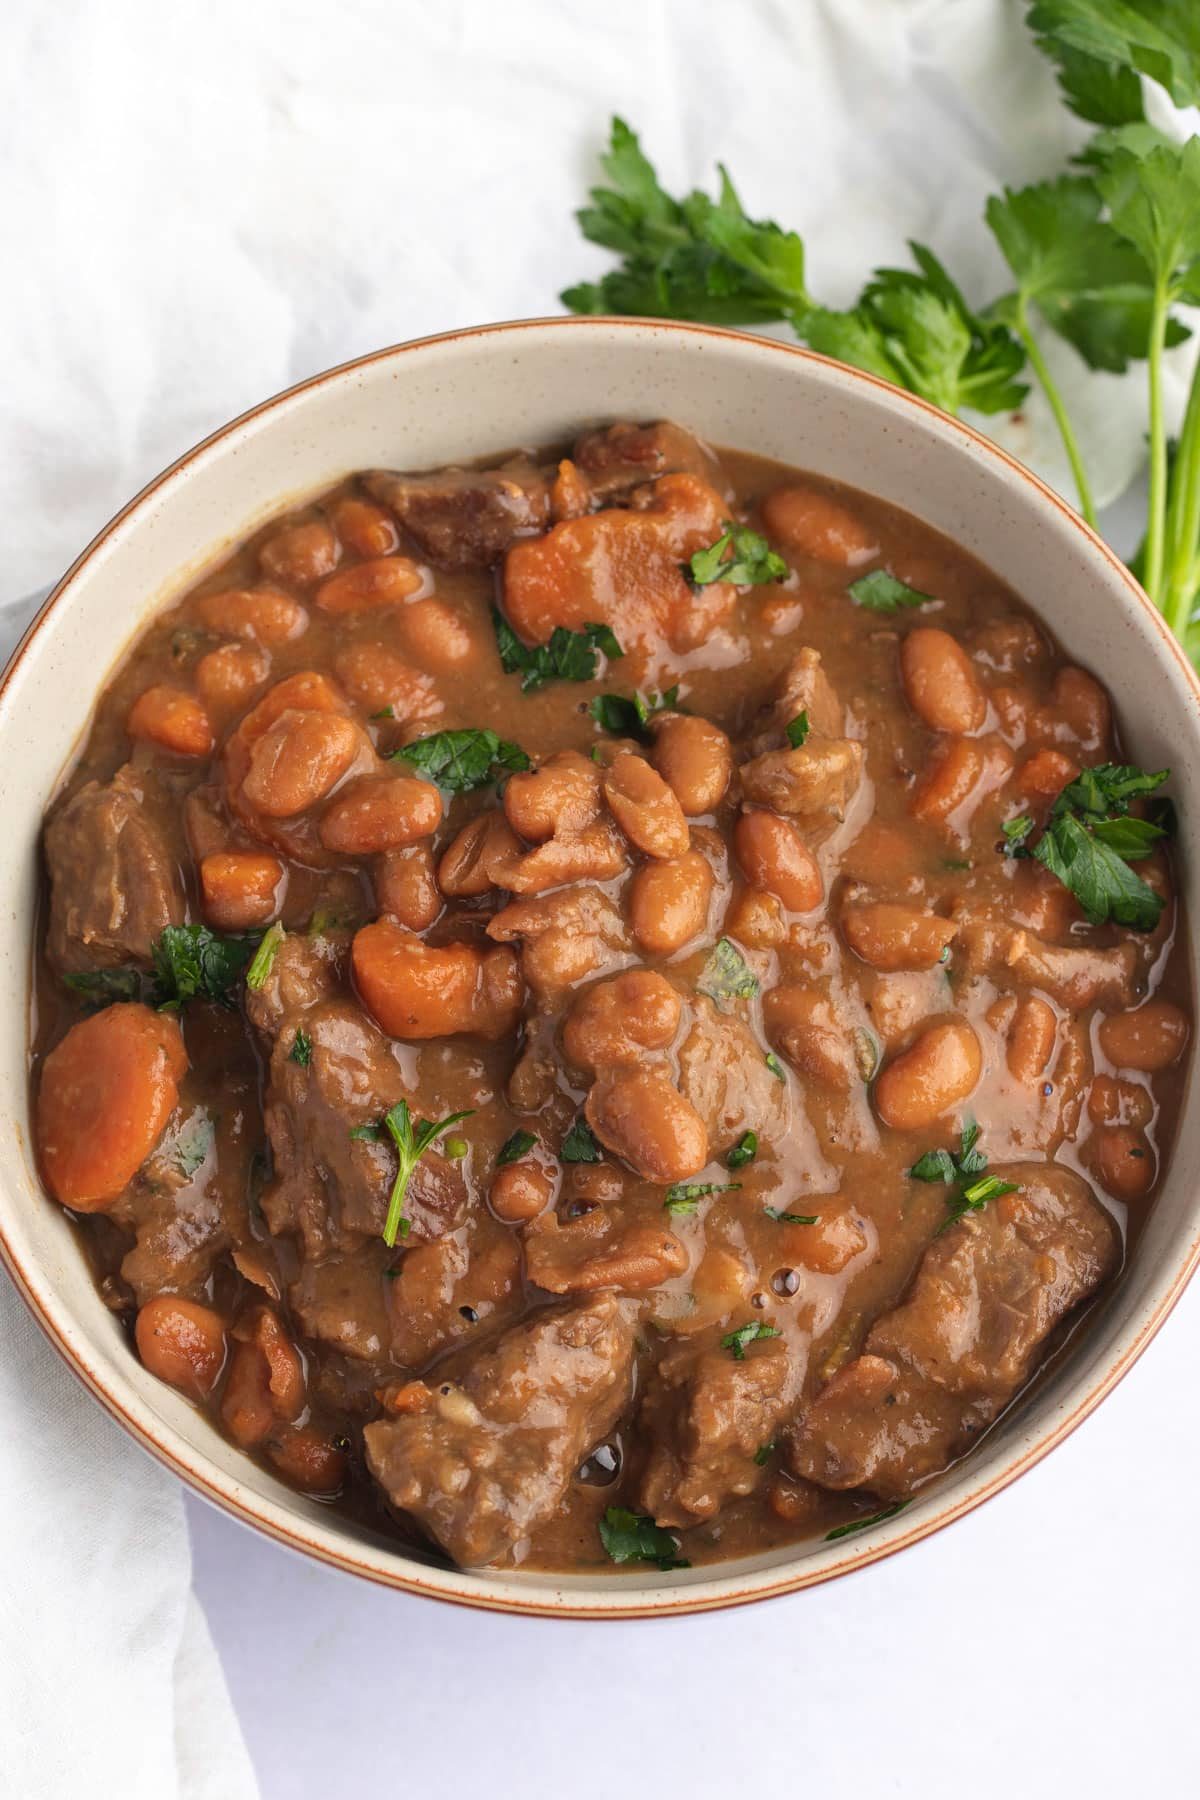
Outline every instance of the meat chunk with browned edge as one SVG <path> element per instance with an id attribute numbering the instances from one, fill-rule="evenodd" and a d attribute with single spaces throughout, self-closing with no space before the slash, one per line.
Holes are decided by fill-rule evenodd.
<path id="1" fill-rule="evenodd" d="M 367 491 L 395 512 L 410 537 L 431 561 L 449 567 L 485 565 L 498 560 L 516 539 L 541 532 L 549 522 L 549 473 L 525 459 L 519 459 L 496 469 L 447 469 L 415 475 L 376 470 L 363 477 Z"/>
<path id="2" fill-rule="evenodd" d="M 521 1555 L 532 1533 L 556 1511 L 585 1456 L 609 1434 L 631 1397 L 635 1326 L 617 1298 L 605 1293 L 582 1305 L 546 1310 L 503 1336 L 491 1351 L 475 1360 L 460 1383 L 445 1381 L 430 1390 L 427 1409 L 370 1424 L 364 1434 L 368 1466 L 394 1506 L 408 1513 L 463 1567 Z"/>
<path id="3" fill-rule="evenodd" d="M 1054 1165 L 1016 1165 L 991 1172 L 1020 1188 L 958 1221 L 926 1250 L 905 1301 L 875 1321 L 861 1354 L 838 1372 L 788 1432 L 787 1461 L 795 1473 L 828 1488 L 864 1488 L 884 1499 L 901 1498 L 967 1450 L 1027 1380 L 1053 1327 L 1098 1287 L 1117 1261 L 1117 1237 L 1112 1221 L 1080 1175 Z"/>
<path id="4" fill-rule="evenodd" d="M 698 1354 L 686 1344 L 662 1358 L 655 1383 L 644 1404 L 640 1422 L 649 1453 L 639 1485 L 639 1503 L 660 1525 L 685 1529 L 714 1516 L 728 1500 L 750 1494 L 762 1476 L 764 1459 L 756 1461 L 796 1397 L 800 1376 L 783 1344 L 771 1341 L 738 1362 L 725 1349 L 708 1349 Z"/>
<path id="5" fill-rule="evenodd" d="M 127 764 L 106 784 L 88 782 L 53 815 L 45 830 L 45 848 L 51 886 L 47 955 L 59 972 L 72 973 L 150 960 L 153 942 L 165 927 L 184 922 L 184 897 L 176 857 L 172 854 L 164 815 L 166 802 L 154 778 Z"/>
<path id="6" fill-rule="evenodd" d="M 667 473 L 690 472 L 712 482 L 718 473 L 715 458 L 691 433 L 670 421 L 642 425 L 624 422 L 582 434 L 573 447 L 572 460 L 585 478 L 594 504 L 610 505 L 644 483 Z"/>

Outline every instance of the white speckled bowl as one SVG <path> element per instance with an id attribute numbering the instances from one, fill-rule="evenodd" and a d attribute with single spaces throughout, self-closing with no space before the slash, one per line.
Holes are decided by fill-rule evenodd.
<path id="1" fill-rule="evenodd" d="M 971 429 L 873 377 L 777 343 L 716 329 L 618 320 L 558 319 L 469 330 L 387 350 L 304 383 L 230 424 L 161 475 L 100 534 L 58 586 L 12 659 L 0 689 L 0 808 L 11 853 L 0 865 L 0 914 L 7 922 L 0 965 L 0 1067 L 7 1148 L 0 1171 L 0 1252 L 46 1334 L 100 1401 L 147 1449 L 220 1507 L 298 1550 L 381 1583 L 478 1607 L 579 1616 L 663 1615 L 734 1604 L 807 1586 L 883 1557 L 946 1524 L 1005 1486 L 1069 1433 L 1120 1379 L 1168 1314 L 1200 1257 L 1194 1172 L 1200 1160 L 1200 1118 L 1193 1067 L 1179 1140 L 1153 1215 L 1129 1267 L 1047 1382 L 996 1426 L 973 1455 L 893 1520 L 841 1541 L 781 1549 L 713 1569 L 642 1575 L 461 1572 L 423 1561 L 282 1485 L 225 1442 L 198 1411 L 142 1370 L 97 1294 L 61 1212 L 43 1196 L 29 1151 L 26 1062 L 32 924 L 40 816 L 86 724 L 80 709 L 154 609 L 282 505 L 370 464 L 415 468 L 568 437 L 588 422 L 672 416 L 717 443 L 756 451 L 864 488 L 921 517 L 981 559 L 1040 613 L 1067 648 L 1115 691 L 1132 755 L 1149 768 L 1171 764 L 1181 818 L 1200 817 L 1200 687 L 1183 654 L 1122 564 L 1057 495 Z M 1194 873 L 1186 831 L 1181 845 L 1188 888 Z"/>

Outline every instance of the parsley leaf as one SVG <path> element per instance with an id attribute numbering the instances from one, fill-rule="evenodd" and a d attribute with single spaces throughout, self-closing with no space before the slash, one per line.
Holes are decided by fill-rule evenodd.
<path id="1" fill-rule="evenodd" d="M 269 976 L 277 953 L 286 935 L 282 924 L 274 923 L 263 936 L 246 971 L 246 985 L 253 990 L 261 990 Z"/>
<path id="2" fill-rule="evenodd" d="M 304 1068 L 310 1065 L 312 1053 L 312 1043 L 308 1033 L 299 1027 L 295 1033 L 289 1053 L 289 1059 Z"/>
<path id="3" fill-rule="evenodd" d="M 580 1115 L 575 1120 L 562 1142 L 560 1153 L 561 1161 L 569 1163 L 595 1163 L 602 1160 L 602 1151 L 586 1120 Z"/>
<path id="4" fill-rule="evenodd" d="M 114 1003 L 138 1001 L 142 996 L 144 981 L 142 971 L 130 965 L 115 968 L 99 969 L 63 975 L 63 984 L 94 1006 L 103 1007 Z"/>
<path id="5" fill-rule="evenodd" d="M 773 1052 L 768 1052 L 765 1057 L 765 1064 L 774 1077 L 782 1082 L 786 1082 L 786 1072 L 778 1056 Z"/>
<path id="6" fill-rule="evenodd" d="M 678 1182 L 668 1188 L 664 1202 L 664 1209 L 671 1213 L 690 1214 L 695 1213 L 699 1199 L 712 1194 L 717 1194 L 740 1190 L 742 1183 L 723 1184 Z"/>
<path id="7" fill-rule="evenodd" d="M 942 1234 L 954 1223 L 968 1212 L 982 1210 L 988 1201 L 1020 1190 L 1019 1185 L 993 1176 L 987 1176 L 961 1189 L 947 1199 L 948 1215 L 939 1228 L 938 1235 Z"/>
<path id="8" fill-rule="evenodd" d="M 604 730 L 614 735 L 644 738 L 649 735 L 646 729 L 649 720 L 660 711 L 672 710 L 678 702 L 679 689 L 676 684 L 661 694 L 651 693 L 646 696 L 636 692 L 631 696 L 605 694 L 594 696 L 589 708 L 591 715 Z"/>
<path id="9" fill-rule="evenodd" d="M 1017 856 L 1028 853 L 1025 849 L 1026 841 L 1035 828 L 1035 819 L 1030 815 L 1020 815 L 1002 823 L 1004 853 L 1009 856 Z"/>
<path id="10" fill-rule="evenodd" d="M 919 607 L 934 598 L 908 586 L 884 570 L 875 570 L 849 584 L 847 591 L 858 605 L 883 614 L 893 614 L 904 608 Z"/>
<path id="11" fill-rule="evenodd" d="M 906 1508 L 912 1502 L 904 1498 L 868 1516 L 860 1518 L 834 1528 L 825 1534 L 825 1541 L 833 1541 L 867 1529 L 890 1519 Z"/>
<path id="12" fill-rule="evenodd" d="M 282 926 L 272 926 L 261 941 L 255 936 L 223 937 L 200 924 L 164 927 L 152 946 L 154 998 L 159 1007 L 174 1010 L 192 998 L 202 998 L 224 1005 L 232 1005 L 234 989 L 248 962 L 247 981 L 264 953 L 264 947 L 274 932 L 276 946 L 283 936 Z"/>
<path id="13" fill-rule="evenodd" d="M 607 1508 L 598 1525 L 599 1534 L 605 1551 L 614 1563 L 622 1563 L 643 1561 L 653 1563 L 663 1570 L 691 1567 L 690 1563 L 678 1557 L 678 1541 L 674 1534 L 656 1525 L 650 1517 L 635 1514 L 628 1509 L 616 1506 Z"/>
<path id="14" fill-rule="evenodd" d="M 452 1125 L 472 1115 L 472 1110 L 455 1112 L 436 1122 L 420 1120 L 414 1125 L 407 1101 L 402 1099 L 384 1114 L 383 1127 L 391 1138 L 398 1156 L 398 1166 L 391 1192 L 382 1237 L 388 1248 L 395 1247 L 397 1237 L 408 1236 L 410 1223 L 404 1213 L 404 1201 L 410 1180 L 422 1155 Z M 356 1127 L 350 1132 L 353 1137 L 366 1137 L 371 1128 Z M 382 1132 L 375 1128 L 375 1137 L 382 1137 Z"/>
<path id="15" fill-rule="evenodd" d="M 561 626 L 555 628 L 548 643 L 531 647 L 524 645 L 500 612 L 493 609 L 493 621 L 502 668 L 509 673 L 518 672 L 522 674 L 521 692 L 532 692 L 554 679 L 589 681 L 598 676 L 600 652 L 613 661 L 625 654 L 610 627 L 599 623 L 587 624 L 581 632 L 573 632 Z"/>
<path id="16" fill-rule="evenodd" d="M 166 1146 L 173 1162 L 182 1176 L 189 1181 L 197 1173 L 212 1149 L 215 1139 L 214 1124 L 207 1112 L 201 1108 L 191 1115 Z"/>
<path id="17" fill-rule="evenodd" d="M 789 745 L 793 748 L 801 748 L 806 741 L 810 727 L 808 714 L 805 709 L 789 722 L 786 728 L 786 734 Z"/>
<path id="18" fill-rule="evenodd" d="M 523 1157 L 536 1146 L 538 1139 L 536 1135 L 525 1130 L 517 1130 L 505 1142 L 496 1156 L 496 1167 L 502 1167 L 517 1161 Z"/>
<path id="19" fill-rule="evenodd" d="M 1045 829 L 1031 853 L 1074 894 L 1093 925 L 1110 920 L 1133 929 L 1154 930 L 1162 913 L 1164 900 L 1128 866 L 1146 856 L 1165 829 L 1151 820 L 1127 818 L 1130 801 L 1150 794 L 1169 778 L 1169 769 L 1148 773 L 1130 765 L 1103 764 L 1086 770 L 1064 788 L 1052 806 Z M 1009 821 L 1010 827 L 1025 821 Z"/>
<path id="20" fill-rule="evenodd" d="M 1200 13 L 1191 0 L 1035 0 L 1027 15 L 1027 22 L 1043 49 L 1059 61 L 1062 46 L 1118 68 L 1135 69 L 1161 83 L 1178 106 L 1200 105 Z"/>
<path id="21" fill-rule="evenodd" d="M 736 1361 L 745 1360 L 745 1352 L 748 1345 L 757 1341 L 779 1337 L 781 1333 L 778 1328 L 756 1321 L 752 1321 L 724 1335 L 720 1341 L 721 1347 L 729 1349 Z"/>
<path id="22" fill-rule="evenodd" d="M 735 944 L 727 937 L 721 937 L 703 967 L 698 985 L 699 991 L 718 1001 L 732 997 L 751 998 L 759 992 L 760 982 Z"/>
<path id="23" fill-rule="evenodd" d="M 1078 117 L 1103 127 L 1119 127 L 1142 120 L 1144 114 L 1141 85 L 1134 68 L 1104 60 L 1048 35 L 1038 38 L 1039 48 L 1056 64 L 1059 87 L 1066 104 Z"/>
<path id="24" fill-rule="evenodd" d="M 417 740 L 392 753 L 392 759 L 409 762 L 422 777 L 449 793 L 466 793 L 508 774 L 531 768 L 530 758 L 518 745 L 503 739 L 489 729 L 458 729 L 440 732 Z"/>
<path id="25" fill-rule="evenodd" d="M 767 1205 L 763 1210 L 765 1215 L 775 1222 L 799 1225 L 812 1225 L 819 1222 L 819 1215 L 802 1215 L 778 1209 Z"/>
<path id="26" fill-rule="evenodd" d="M 758 1136 L 753 1130 L 746 1130 L 727 1154 L 725 1159 L 728 1169 L 734 1170 L 745 1166 L 756 1158 L 758 1147 Z"/>
<path id="27" fill-rule="evenodd" d="M 1113 228 L 1137 247 L 1156 279 L 1165 284 L 1170 298 L 1200 299 L 1200 137 L 1193 137 L 1181 146 L 1159 141 L 1143 156 L 1122 144 L 1115 148 L 1096 177 L 1097 187 L 1109 206 Z"/>
<path id="28" fill-rule="evenodd" d="M 727 582 L 737 585 L 759 585 L 784 579 L 789 572 L 782 557 L 772 550 L 764 537 L 745 526 L 726 520 L 721 534 L 713 544 L 692 554 L 684 566 L 684 574 L 695 588 L 718 582 Z"/>
<path id="29" fill-rule="evenodd" d="M 758 1466 L 765 1466 L 769 1461 L 776 1448 L 775 1440 L 769 1440 L 758 1447 L 754 1455 L 753 1461 Z"/>
<path id="30" fill-rule="evenodd" d="M 954 1154 L 942 1148 L 925 1152 L 908 1170 L 909 1178 L 955 1187 L 955 1191 L 946 1197 L 947 1215 L 937 1230 L 939 1236 L 967 1212 L 981 1210 L 990 1200 L 1019 1190 L 1019 1185 L 990 1176 L 979 1179 L 987 1166 L 987 1156 L 977 1148 L 979 1125 L 969 1117 L 962 1127 L 960 1150 Z"/>

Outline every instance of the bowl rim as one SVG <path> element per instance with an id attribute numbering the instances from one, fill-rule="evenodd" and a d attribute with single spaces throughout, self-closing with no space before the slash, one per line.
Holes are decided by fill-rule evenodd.
<path id="1" fill-rule="evenodd" d="M 554 1589 L 552 1573 L 536 1590 L 521 1588 L 507 1571 L 465 1571 L 409 1561 L 400 1548 L 386 1553 L 339 1537 L 222 1471 L 212 1460 L 98 1367 L 80 1325 L 39 1287 L 36 1268 L 23 1266 L 0 1213 L 0 1259 L 47 1340 L 109 1415 L 153 1457 L 207 1502 L 294 1552 L 387 1588 L 483 1611 L 578 1620 L 677 1617 L 781 1597 L 874 1564 L 945 1528 L 999 1494 L 1070 1436 L 1125 1376 L 1166 1321 L 1200 1263 L 1200 1220 L 1167 1285 L 1133 1336 L 1077 1397 L 1073 1406 L 989 1478 L 912 1517 L 884 1521 L 847 1540 L 845 1553 L 784 1568 L 720 1575 L 684 1586 L 639 1586 L 636 1577 L 618 1578 L 601 1595 L 576 1586 Z M 913 408 L 1048 504 L 1078 533 L 1087 555 L 1099 553 L 1123 585 L 1141 616 L 1162 638 L 1198 699 L 1200 679 L 1177 639 L 1125 564 L 1062 496 L 1005 450 L 964 421 L 872 374 L 791 343 L 727 327 L 651 318 L 558 315 L 464 327 L 387 346 L 326 369 L 268 397 L 209 433 L 157 474 L 100 529 L 51 590 L 22 635 L 0 676 L 0 703 L 44 624 L 80 574 L 120 528 L 175 478 L 239 429 L 310 392 L 383 362 L 444 345 L 526 332 L 630 331 L 650 336 L 695 337 L 754 347 L 834 371 L 839 381 L 879 391 L 890 405 Z"/>

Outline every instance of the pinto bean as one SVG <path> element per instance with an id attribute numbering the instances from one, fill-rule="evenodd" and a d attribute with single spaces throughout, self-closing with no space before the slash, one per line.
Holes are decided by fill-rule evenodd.
<path id="1" fill-rule="evenodd" d="M 705 928 L 714 875 L 708 861 L 698 851 L 690 850 L 681 857 L 667 861 L 647 861 L 636 870 L 629 888 L 628 907 L 632 934 L 639 947 L 648 955 L 665 956 L 673 955 L 697 937 Z"/>
<path id="2" fill-rule="evenodd" d="M 1051 707 L 1061 718 L 1070 732 L 1086 750 L 1097 751 L 1107 743 L 1111 730 L 1111 706 L 1105 689 L 1088 673 L 1076 667 L 1066 667 L 1058 672 L 1051 689 Z"/>
<path id="3" fill-rule="evenodd" d="M 787 940 L 789 929 L 783 906 L 776 896 L 758 888 L 749 887 L 743 889 L 735 898 L 726 915 L 724 926 L 725 933 L 751 949 L 775 949 Z"/>
<path id="4" fill-rule="evenodd" d="M 841 1196 L 821 1194 L 795 1203 L 794 1211 L 816 1218 L 813 1225 L 782 1223 L 772 1232 L 771 1243 L 783 1263 L 793 1262 L 820 1274 L 837 1274 L 868 1248 L 871 1240 L 866 1223 Z"/>
<path id="5" fill-rule="evenodd" d="M 1016 780 L 1022 793 L 1041 799 L 1053 799 L 1079 775 L 1079 765 L 1060 751 L 1052 748 L 1044 748 L 1034 753 L 1017 771 Z"/>
<path id="6" fill-rule="evenodd" d="M 349 782 L 329 804 L 320 822 L 319 835 L 324 847 L 342 855 L 363 856 L 405 847 L 431 835 L 442 821 L 443 809 L 441 794 L 436 786 L 422 779 L 400 775 L 366 775 Z"/>
<path id="7" fill-rule="evenodd" d="M 941 962 L 957 931 L 956 922 L 903 904 L 870 903 L 847 908 L 841 919 L 842 931 L 850 947 L 861 960 L 878 969 L 890 972 L 929 969 Z"/>
<path id="8" fill-rule="evenodd" d="M 338 688 L 321 672 L 309 670 L 293 674 L 275 683 L 240 723 L 237 735 L 248 745 L 256 741 L 287 712 L 345 713 L 346 709 L 344 698 Z"/>
<path id="9" fill-rule="evenodd" d="M 751 884 L 775 895 L 790 911 L 804 913 L 813 910 L 823 900 L 824 888 L 819 867 L 813 854 L 792 824 L 774 813 L 753 809 L 743 811 L 734 829 L 734 846 L 740 866 Z"/>
<path id="10" fill-rule="evenodd" d="M 222 1320 L 211 1308 L 178 1295 L 164 1294 L 150 1300 L 138 1311 L 134 1336 L 141 1363 L 152 1373 L 196 1401 L 203 1401 L 214 1389 L 225 1361 L 225 1332 Z"/>
<path id="11" fill-rule="evenodd" d="M 951 737 L 945 740 L 927 773 L 915 789 L 910 805 L 911 814 L 921 821 L 952 826 L 954 814 L 971 803 L 970 814 L 960 815 L 959 825 L 964 825 L 987 795 L 1002 785 L 1011 773 L 1013 762 L 1012 751 L 998 737 L 982 745 L 977 740 Z"/>
<path id="12" fill-rule="evenodd" d="M 340 545 L 332 528 L 323 521 L 310 521 L 285 528 L 270 538 L 259 551 L 260 564 L 265 574 L 274 580 L 299 586 L 308 586 L 333 573 L 340 556 Z"/>
<path id="13" fill-rule="evenodd" d="M 658 772 L 642 757 L 630 752 L 622 752 L 603 775 L 603 791 L 611 813 L 629 841 L 645 855 L 660 860 L 672 860 L 684 855 L 690 844 L 688 828 L 679 800 Z"/>
<path id="14" fill-rule="evenodd" d="M 206 856 L 198 866 L 205 918 L 220 930 L 237 931 L 265 924 L 279 915 L 286 883 L 286 871 L 278 859 L 264 852 L 234 851 Z"/>
<path id="15" fill-rule="evenodd" d="M 931 730 L 959 736 L 977 730 L 986 718 L 987 702 L 967 653 L 956 639 L 941 628 L 920 626 L 910 631 L 899 648 L 902 683 L 910 706 Z"/>
<path id="16" fill-rule="evenodd" d="M 195 614 L 202 624 L 221 634 L 250 640 L 269 648 L 285 644 L 299 637 L 308 627 L 308 613 L 297 600 L 275 588 L 263 587 L 251 589 L 235 589 L 207 595 L 194 602 Z"/>
<path id="17" fill-rule="evenodd" d="M 982 1053 L 977 1034 L 965 1020 L 954 1018 L 927 1027 L 912 1045 L 884 1068 L 875 1085 L 875 1104 L 883 1123 L 897 1130 L 914 1131 L 933 1125 L 974 1090 L 982 1070 Z"/>
<path id="18" fill-rule="evenodd" d="M 818 560 L 846 566 L 858 564 L 877 553 L 878 546 L 873 530 L 839 502 L 813 488 L 790 485 L 773 491 L 762 503 L 761 511 L 768 534 L 791 550 Z"/>
<path id="19" fill-rule="evenodd" d="M 1058 1022 L 1056 1014 L 1047 1001 L 1034 994 L 1020 1000 L 1015 1009 L 1007 1034 L 1006 1061 L 1011 1074 L 1024 1084 L 1032 1084 L 1040 1078 L 1050 1062 L 1057 1035 Z"/>
<path id="20" fill-rule="evenodd" d="M 293 1421 L 305 1405 L 305 1374 L 299 1354 L 275 1313 L 263 1305 L 235 1325 L 232 1334 L 235 1340 L 220 1406 L 221 1418 L 234 1441 L 245 1448 L 260 1444 L 278 1421 Z"/>
<path id="21" fill-rule="evenodd" d="M 269 672 L 269 659 L 261 649 L 250 643 L 223 644 L 205 655 L 196 665 L 195 678 L 200 697 L 209 714 L 222 715 L 235 712 L 266 679 Z"/>
<path id="22" fill-rule="evenodd" d="M 313 1426 L 289 1428 L 271 1435 L 264 1444 L 270 1460 L 288 1482 L 306 1492 L 327 1495 L 337 1494 L 345 1484 L 347 1469 L 346 1454 L 326 1433 Z"/>
<path id="23" fill-rule="evenodd" d="M 666 1184 L 696 1176 L 708 1160 L 708 1140 L 704 1123 L 697 1112 L 665 1075 L 654 1069 L 642 1069 L 604 1078 L 594 1085 L 586 1101 L 585 1114 L 598 1139 L 646 1180 Z"/>
<path id="24" fill-rule="evenodd" d="M 545 1211 L 553 1198 L 554 1184 L 549 1174 L 535 1161 L 525 1158 L 497 1169 L 493 1177 L 489 1195 L 489 1204 L 496 1217 L 505 1223 L 513 1224 L 526 1223 Z"/>
<path id="25" fill-rule="evenodd" d="M 1155 1073 L 1166 1068 L 1179 1059 L 1188 1041 L 1189 1027 L 1186 1015 L 1169 1001 L 1151 1000 L 1131 1011 L 1112 1015 L 1101 1021 L 1098 1030 L 1100 1048 L 1114 1067 Z"/>
<path id="26" fill-rule="evenodd" d="M 349 645 L 338 653 L 335 664 L 338 676 L 354 700 L 371 715 L 390 710 L 393 721 L 401 725 L 434 720 L 443 710 L 431 677 L 415 668 L 384 645 L 362 642 Z"/>
<path id="27" fill-rule="evenodd" d="M 689 1260 L 685 1245 L 663 1224 L 651 1221 L 622 1222 L 613 1231 L 602 1213 L 595 1212 L 565 1223 L 550 1213 L 539 1219 L 524 1233 L 528 1275 L 533 1284 L 555 1293 L 585 1293 L 610 1288 L 643 1293 L 686 1271 Z"/>
<path id="28" fill-rule="evenodd" d="M 253 746 L 242 788 L 248 802 L 267 818 L 291 818 L 315 804 L 327 795 L 350 766 L 360 746 L 358 730 L 348 718 L 341 714 L 285 711 Z"/>
<path id="29" fill-rule="evenodd" d="M 485 948 L 464 942 L 430 947 L 390 920 L 379 920 L 358 930 L 352 944 L 353 975 L 363 1001 L 386 1033 L 393 1037 L 418 1040 L 470 1033 L 496 1039 L 516 1030 L 524 990 L 514 952 L 506 947 Z"/>
<path id="30" fill-rule="evenodd" d="M 608 1066 L 635 1065 L 644 1059 L 646 1051 L 665 1049 L 676 1036 L 682 1009 L 679 993 L 663 976 L 645 969 L 634 969 L 592 986 L 576 1000 L 563 1028 L 563 1045 L 569 1061 L 577 1068 L 593 1070 Z"/>
<path id="31" fill-rule="evenodd" d="M 193 694 L 164 685 L 154 685 L 144 690 L 131 709 L 125 726 L 130 737 L 151 742 L 174 755 L 200 757 L 210 755 L 214 742 L 212 727 L 203 705 Z"/>
<path id="32" fill-rule="evenodd" d="M 504 887 L 522 857 L 522 847 L 503 814 L 498 811 L 489 810 L 477 815 L 461 829 L 444 852 L 438 866 L 438 880 L 444 893 L 452 897 L 478 898 Z"/>
<path id="33" fill-rule="evenodd" d="M 1092 1082 L 1087 1097 L 1087 1109 L 1090 1119 L 1096 1124 L 1125 1125 L 1143 1129 L 1153 1121 L 1155 1110 L 1154 1099 L 1148 1088 L 1099 1073 Z"/>
<path id="34" fill-rule="evenodd" d="M 575 750 L 563 750 L 551 754 L 534 770 L 512 774 L 505 787 L 503 806 L 509 825 L 521 837 L 536 845 L 556 836 L 581 832 L 601 814 L 601 775 L 596 764 Z"/>
<path id="35" fill-rule="evenodd" d="M 819 989 L 799 986 L 780 986 L 770 991 L 764 999 L 764 1021 L 769 1039 L 798 1071 L 836 1092 L 848 1092 L 860 1079 L 852 1045 L 829 997 Z"/>
<path id="36" fill-rule="evenodd" d="M 427 844 L 419 843 L 384 853 L 375 865 L 374 886 L 377 909 L 414 933 L 426 930 L 440 915 L 444 904 L 435 878 L 432 854 Z"/>
<path id="37" fill-rule="evenodd" d="M 673 791 L 684 814 L 690 818 L 712 813 L 723 799 L 731 780 L 733 764 L 730 740 L 718 727 L 698 716 L 668 713 L 652 721 L 653 745 L 651 756 L 654 766 Z"/>
<path id="38" fill-rule="evenodd" d="M 505 872 L 506 884 L 512 892 L 524 895 L 536 895 L 558 886 L 583 881 L 604 882 L 622 873 L 628 861 L 623 839 L 609 819 L 599 819 L 578 835 L 555 837 L 531 851 Z"/>
<path id="39" fill-rule="evenodd" d="M 438 599 L 428 598 L 408 605 L 398 617 L 397 624 L 406 652 L 416 663 L 433 674 L 454 674 L 475 652 L 475 641 L 468 626 L 453 609 Z"/>
<path id="40" fill-rule="evenodd" d="M 372 559 L 347 567 L 323 581 L 317 591 L 316 604 L 321 611 L 334 616 L 357 615 L 399 605 L 421 590 L 425 583 L 425 575 L 421 568 L 408 558 L 398 555 Z"/>
<path id="41" fill-rule="evenodd" d="M 337 503 L 333 515 L 334 525 L 343 543 L 357 555 L 365 559 L 375 559 L 388 556 L 398 547 L 399 537 L 397 525 L 386 509 L 372 502 L 356 498 L 347 498 Z"/>
<path id="42" fill-rule="evenodd" d="M 1123 1200 L 1139 1199 L 1153 1186 L 1157 1171 L 1154 1153 L 1143 1132 L 1128 1126 L 1103 1127 L 1096 1135 L 1091 1148 L 1091 1163 L 1099 1182 L 1113 1197 Z"/>

